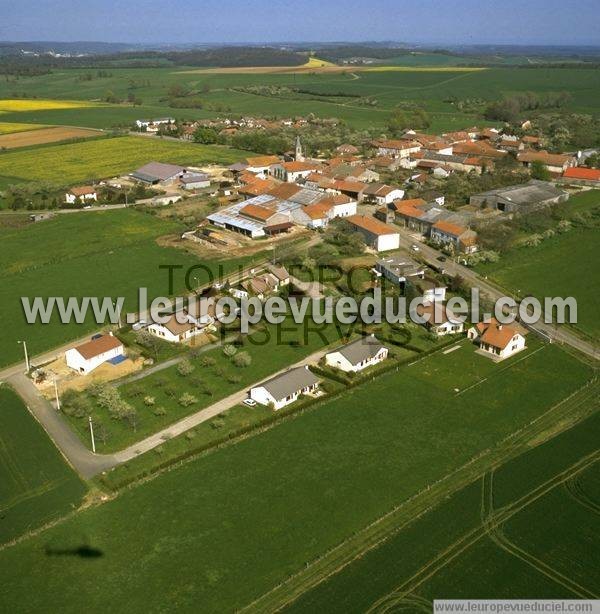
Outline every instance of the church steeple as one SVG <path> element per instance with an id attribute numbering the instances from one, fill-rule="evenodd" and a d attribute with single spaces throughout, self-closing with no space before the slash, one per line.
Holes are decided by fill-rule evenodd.
<path id="1" fill-rule="evenodd" d="M 305 159 L 301 142 L 300 137 L 301 136 L 297 136 L 296 140 L 295 151 L 295 160 L 298 161 L 304 161 Z"/>

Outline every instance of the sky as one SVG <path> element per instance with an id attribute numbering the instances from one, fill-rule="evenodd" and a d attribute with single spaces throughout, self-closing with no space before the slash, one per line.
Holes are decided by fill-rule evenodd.
<path id="1" fill-rule="evenodd" d="M 151 43 L 211 43 L 327 41 L 390 41 L 433 44 L 491 44 L 600 45 L 600 0 L 418 0 L 104 0 L 0 0 L 0 41 L 93 41 Z"/>

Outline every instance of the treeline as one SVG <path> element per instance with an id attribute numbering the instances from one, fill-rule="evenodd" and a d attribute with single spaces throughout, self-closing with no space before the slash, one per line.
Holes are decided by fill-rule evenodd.
<path id="1" fill-rule="evenodd" d="M 168 65 L 210 67 L 292 66 L 303 65 L 307 60 L 306 54 L 270 47 L 222 47 L 213 49 L 195 49 L 183 51 L 138 51 L 92 56 L 73 57 L 33 56 L 21 56 L 11 55 L 0 57 L 0 71 L 5 66 L 60 68 L 101 68 L 123 66 L 133 67 L 137 65 L 147 67 L 158 67 Z"/>
<path id="2" fill-rule="evenodd" d="M 572 99 L 571 93 L 565 91 L 559 92 L 551 92 L 543 94 L 528 92 L 508 97 L 496 102 L 491 103 L 484 111 L 484 117 L 489 120 L 496 121 L 515 122 L 523 112 L 545 109 L 558 109 L 563 107 L 569 103 Z"/>

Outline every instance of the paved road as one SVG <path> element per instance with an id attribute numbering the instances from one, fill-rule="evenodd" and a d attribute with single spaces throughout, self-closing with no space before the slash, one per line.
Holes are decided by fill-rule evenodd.
<path id="1" fill-rule="evenodd" d="M 449 275 L 454 276 L 459 275 L 471 285 L 479 288 L 481 295 L 495 301 L 502 297 L 510 295 L 487 280 L 472 269 L 453 262 L 449 259 L 442 263 L 438 259 L 443 253 L 420 242 L 418 255 L 428 263 L 437 267 L 443 267 Z M 600 351 L 595 345 L 579 337 L 564 326 L 547 324 L 543 322 L 539 322 L 534 325 L 529 325 L 528 327 L 546 338 L 570 346 L 584 354 L 597 360 L 600 356 Z M 410 232 L 405 229 L 399 228 L 401 247 L 409 248 L 416 243 L 414 233 Z"/>
<path id="2" fill-rule="evenodd" d="M 131 446 L 114 454 L 111 460 L 115 465 L 126 462 L 139 455 L 155 448 L 162 444 L 167 440 L 179 435 L 239 404 L 246 398 L 248 389 L 260 384 L 266 378 L 262 378 L 242 390 L 238 391 L 191 415 Z M 289 369 L 295 367 L 307 365 L 318 362 L 329 349 L 327 348 L 314 353 L 300 361 L 270 375 L 272 377 Z M 249 413 L 253 410 L 248 408 Z"/>

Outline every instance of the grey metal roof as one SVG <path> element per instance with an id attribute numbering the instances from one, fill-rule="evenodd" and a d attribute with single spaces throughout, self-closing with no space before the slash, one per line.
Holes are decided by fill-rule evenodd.
<path id="1" fill-rule="evenodd" d="M 160 181 L 163 181 L 185 172 L 185 168 L 177 165 L 155 162 L 151 162 L 136 170 L 131 176 L 136 176 L 140 175 L 152 177 Z"/>
<path id="2" fill-rule="evenodd" d="M 392 257 L 377 260 L 377 264 L 380 268 L 384 268 L 394 274 L 405 277 L 409 276 L 422 275 L 424 272 L 424 267 L 410 259 L 406 258 Z"/>
<path id="3" fill-rule="evenodd" d="M 136 172 L 131 173 L 131 177 L 138 180 L 150 183 L 158 182 L 158 178 L 152 175 L 150 175 L 136 171 Z"/>
<path id="4" fill-rule="evenodd" d="M 473 195 L 477 197 L 488 196 L 495 196 L 516 204 L 533 204 L 562 196 L 565 192 L 557 188 L 552 183 L 536 180 L 531 180 L 525 184 L 515 185 L 488 191 Z"/>
<path id="5" fill-rule="evenodd" d="M 185 173 L 181 178 L 182 183 L 186 184 L 187 183 L 191 183 L 208 181 L 210 178 L 208 174 L 200 173 Z"/>
<path id="6" fill-rule="evenodd" d="M 306 387 L 318 384 L 320 380 L 306 367 L 295 367 L 260 384 L 260 386 L 264 387 L 275 400 L 280 401 Z"/>
<path id="7" fill-rule="evenodd" d="M 341 347 L 333 351 L 339 353 L 353 365 L 357 365 L 364 360 L 374 357 L 384 346 L 372 335 L 360 339 Z"/>

